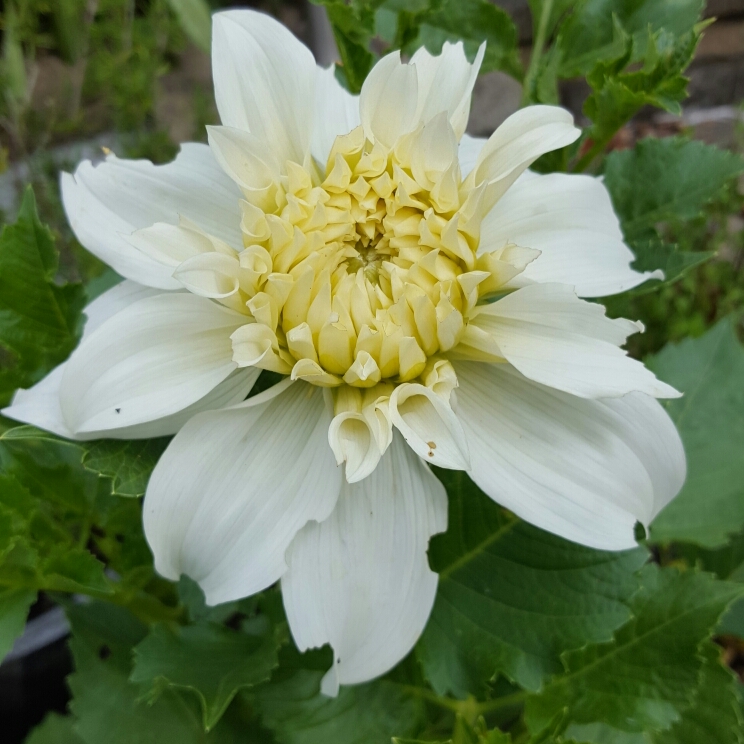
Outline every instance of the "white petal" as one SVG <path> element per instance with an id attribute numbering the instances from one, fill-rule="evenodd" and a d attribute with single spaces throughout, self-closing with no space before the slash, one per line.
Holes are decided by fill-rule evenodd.
<path id="1" fill-rule="evenodd" d="M 241 196 L 239 189 L 220 168 L 206 145 L 184 144 L 174 162 L 158 167 L 145 160 L 121 160 L 110 154 L 105 162 L 94 167 L 89 161 L 82 162 L 73 175 L 63 173 L 61 179 L 62 200 L 72 229 L 83 246 L 112 267 L 121 275 L 145 285 L 165 289 L 179 289 L 179 283 L 171 277 L 172 270 L 138 250 L 127 239 L 136 230 L 161 222 L 176 224 L 181 216 L 188 218 L 213 235 L 236 247 L 242 247 L 238 201 Z"/>
<path id="2" fill-rule="evenodd" d="M 211 605 L 250 595 L 273 584 L 286 570 L 285 551 L 298 530 L 310 520 L 326 520 L 337 502 L 342 472 L 335 464 L 326 437 L 331 418 L 319 388 L 288 380 L 234 408 L 202 414 L 190 420 L 175 437 L 152 473 L 144 503 L 144 529 L 153 552 L 157 571 L 175 581 L 183 573 L 198 581 Z"/>
<path id="3" fill-rule="evenodd" d="M 655 397 L 679 397 L 680 393 L 670 386 L 660 381 L 642 363 L 627 356 L 627 352 L 619 348 L 629 335 L 643 329 L 642 325 L 623 319 L 608 319 L 603 305 L 580 300 L 569 285 L 551 283 L 527 286 L 485 306 L 472 322 L 495 341 L 503 357 L 513 365 L 525 376 L 535 381 L 581 397 L 590 398 L 618 397 L 631 392 L 642 392 Z"/>
<path id="4" fill-rule="evenodd" d="M 414 123 L 425 123 L 442 111 L 446 111 L 450 122 L 459 141 L 466 128 L 470 110 L 471 94 L 485 53 L 486 43 L 481 44 L 473 64 L 469 63 L 465 55 L 462 41 L 455 43 L 445 42 L 439 55 L 433 56 L 423 47 L 419 48 L 410 60 L 410 64 L 416 67 L 418 82 L 418 103 Z"/>
<path id="5" fill-rule="evenodd" d="M 392 147 L 400 136 L 415 128 L 418 93 L 417 73 L 414 66 L 401 63 L 399 51 L 394 51 L 381 59 L 372 69 L 363 84 L 360 96 L 360 115 L 365 134 L 373 142 L 378 139 L 385 147 Z"/>
<path id="6" fill-rule="evenodd" d="M 435 597 L 437 577 L 429 568 L 426 553 L 430 536 L 446 529 L 447 511 L 446 494 L 441 484 L 398 435 L 372 475 L 357 484 L 342 484 L 338 504 L 330 517 L 324 522 L 307 524 L 297 535 L 287 553 L 288 572 L 282 577 L 282 591 L 289 624 L 299 650 L 330 643 L 334 652 L 334 665 L 323 678 L 322 689 L 327 696 L 337 694 L 339 684 L 352 684 L 367 681 L 388 671 L 410 651 L 424 628 Z"/>
<path id="7" fill-rule="evenodd" d="M 345 473 L 347 482 L 353 483 L 363 479 L 373 472 L 381 457 L 381 452 L 377 436 L 378 426 L 374 432 L 372 427 L 377 423 L 373 418 L 365 417 L 362 413 L 347 411 L 334 416 L 330 426 L 328 434 L 329 444 L 339 465 L 346 461 Z"/>
<path id="8" fill-rule="evenodd" d="M 509 242 L 540 250 L 541 256 L 529 265 L 523 273 L 512 282 L 513 287 L 529 281 L 566 283 L 575 286 L 578 296 L 597 297 L 618 293 L 634 287 L 651 278 L 658 276 L 658 272 L 639 273 L 629 267 L 635 257 L 626 245 L 608 193 L 600 179 L 589 176 L 560 174 L 538 175 L 526 171 L 511 187 L 485 218 L 482 224 L 480 250 L 493 250 Z"/>
<path id="9" fill-rule="evenodd" d="M 174 273 L 174 277 L 178 279 L 189 291 L 199 296 L 220 299 L 237 293 L 239 286 L 238 276 L 240 267 L 237 257 L 214 252 L 197 254 L 181 263 Z"/>
<path id="10" fill-rule="evenodd" d="M 206 299 L 186 293 L 168 293 L 140 300 L 113 316 L 85 339 L 68 360 L 60 389 L 61 408 L 67 425 L 75 434 L 123 428 L 168 416 L 198 402 L 238 367 L 232 360 L 230 334 L 245 321 L 245 317 Z"/>
<path id="11" fill-rule="evenodd" d="M 38 383 L 27 390 L 18 390 L 15 394 L 11 405 L 3 410 L 3 414 L 15 420 L 30 424 L 67 438 L 75 437 L 63 419 L 59 398 L 59 390 L 66 362 L 57 367 Z M 107 291 L 91 302 L 83 311 L 87 318 L 84 328 L 82 339 L 86 339 L 106 320 L 138 300 L 160 294 L 161 290 L 145 287 L 134 282 L 125 280 Z"/>
<path id="12" fill-rule="evenodd" d="M 359 97 L 351 94 L 339 83 L 335 76 L 335 66 L 326 69 L 318 68 L 316 80 L 315 101 L 315 109 L 311 147 L 312 153 L 317 162 L 324 167 L 336 136 L 347 134 L 360 125 Z"/>
<path id="13" fill-rule="evenodd" d="M 463 179 L 467 177 L 474 168 L 479 157 L 480 153 L 487 141 L 487 138 L 479 138 L 464 134 L 460 140 L 458 153 L 462 177 Z"/>
<path id="14" fill-rule="evenodd" d="M 206 253 L 211 253 L 215 251 L 214 239 L 210 238 L 207 234 L 183 225 L 175 225 L 167 223 L 156 223 L 148 227 L 138 230 L 128 237 L 128 242 L 150 258 L 170 268 L 171 272 L 183 262 L 190 258 Z M 222 242 L 221 246 L 226 255 L 238 255 L 233 249 Z"/>
<path id="15" fill-rule="evenodd" d="M 580 130 L 574 126 L 571 113 L 559 107 L 542 105 L 529 106 L 514 113 L 503 122 L 488 140 L 480 152 L 475 168 L 470 177 L 475 185 L 488 181 L 488 202 L 494 204 L 524 171 L 541 155 L 572 143 L 580 136 Z"/>
<path id="16" fill-rule="evenodd" d="M 663 408 L 653 399 L 638 393 L 612 400 L 586 400 L 531 382 L 508 366 L 457 362 L 455 366 L 460 386 L 457 391 L 456 409 L 467 436 L 472 466 L 471 477 L 489 496 L 530 523 L 568 539 L 597 549 L 618 550 L 635 546 L 634 527 L 637 520 L 646 526 L 661 507 L 677 493 L 684 478 L 684 454 L 679 436 Z"/>
<path id="17" fill-rule="evenodd" d="M 447 401 L 429 388 L 417 383 L 404 383 L 396 387 L 391 396 L 389 404 L 389 412 L 392 422 L 401 433 L 411 448 L 428 462 L 444 468 L 468 470 L 470 466 L 468 452 L 462 427 Z"/>
<path id="18" fill-rule="evenodd" d="M 213 16 L 212 60 L 216 104 L 223 124 L 248 131 L 266 144 L 282 165 L 287 159 L 302 164 L 309 149 L 313 115 L 316 66 L 312 53 L 284 26 L 269 16 L 255 11 L 241 9 L 218 13 Z"/>

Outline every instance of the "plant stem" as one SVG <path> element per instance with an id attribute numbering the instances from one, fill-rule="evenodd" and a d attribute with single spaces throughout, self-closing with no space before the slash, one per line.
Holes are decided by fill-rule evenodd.
<path id="1" fill-rule="evenodd" d="M 527 105 L 532 99 L 532 89 L 535 83 L 538 74 L 540 61 L 542 57 L 546 40 L 550 18 L 552 12 L 553 0 L 544 0 L 542 6 L 536 35 L 533 44 L 530 60 L 523 87 L 522 106 Z"/>

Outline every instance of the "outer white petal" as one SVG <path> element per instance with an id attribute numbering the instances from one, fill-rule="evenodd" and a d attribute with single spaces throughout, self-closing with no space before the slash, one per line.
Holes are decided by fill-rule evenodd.
<path id="1" fill-rule="evenodd" d="M 172 415 L 202 399 L 238 367 L 233 361 L 230 334 L 245 321 L 245 317 L 209 300 L 186 293 L 167 293 L 138 301 L 111 317 L 82 342 L 67 362 L 60 390 L 61 409 L 67 426 L 77 434 L 119 429 Z"/>
<path id="2" fill-rule="evenodd" d="M 347 134 L 360 125 L 359 98 L 345 90 L 335 77 L 335 65 L 326 69 L 318 68 L 316 80 L 315 101 L 315 110 L 311 146 L 312 155 L 320 165 L 324 167 L 335 138 L 339 135 Z"/>
<path id="3" fill-rule="evenodd" d="M 64 419 L 60 403 L 60 388 L 67 362 L 57 367 L 41 381 L 30 389 L 17 391 L 11 405 L 1 412 L 10 418 L 33 425 L 69 439 L 86 440 L 104 437 L 122 439 L 145 438 L 175 434 L 186 421 L 197 413 L 233 405 L 245 399 L 260 373 L 259 369 L 236 370 L 202 398 L 186 408 L 170 416 L 127 427 L 87 432 L 79 435 L 72 432 Z M 162 294 L 161 290 L 144 287 L 126 279 L 97 298 L 84 309 L 87 318 L 82 339 L 86 339 L 106 320 L 138 300 Z"/>
<path id="4" fill-rule="evenodd" d="M 216 101 L 222 124 L 248 131 L 265 143 L 282 164 L 289 159 L 302 165 L 309 150 L 313 116 L 316 67 L 312 53 L 284 26 L 269 16 L 252 10 L 230 10 L 213 15 L 212 62 Z"/>
<path id="5" fill-rule="evenodd" d="M 424 46 L 417 50 L 411 59 L 410 64 L 415 66 L 418 79 L 418 103 L 414 123 L 426 123 L 440 112 L 447 111 L 449 120 L 459 141 L 466 128 L 470 110 L 471 94 L 485 53 L 486 43 L 481 44 L 473 64 L 469 63 L 465 55 L 462 41 L 455 43 L 445 42 L 439 55 L 431 55 Z"/>
<path id="6" fill-rule="evenodd" d="M 378 139 L 385 147 L 392 147 L 400 136 L 415 128 L 418 96 L 418 81 L 415 66 L 401 63 L 399 51 L 394 51 L 381 59 L 372 69 L 363 84 L 360 96 L 360 115 L 365 134 L 373 142 Z"/>
<path id="7" fill-rule="evenodd" d="M 457 411 L 467 436 L 472 466 L 471 477 L 489 496 L 527 521 L 570 540 L 599 549 L 618 550 L 635 546 L 634 527 L 637 520 L 647 526 L 661 507 L 679 491 L 685 476 L 685 456 L 678 433 L 662 407 L 653 399 L 639 393 L 612 400 L 585 400 L 529 381 L 507 365 L 468 363 L 455 363 L 458 378 Z"/>
<path id="8" fill-rule="evenodd" d="M 625 319 L 608 319 L 602 305 L 580 300 L 569 285 L 550 283 L 524 287 L 483 308 L 474 320 L 475 325 L 488 333 L 498 346 L 502 356 L 525 376 L 535 381 L 584 398 L 618 397 L 631 392 L 642 392 L 655 397 L 680 397 L 680 392 L 660 381 L 642 363 L 627 356 L 627 352 L 619 347 L 625 343 L 627 336 L 642 330 L 643 326 Z"/>
<path id="9" fill-rule="evenodd" d="M 524 171 L 541 155 L 572 143 L 580 136 L 580 130 L 574 126 L 571 113 L 559 107 L 542 105 L 525 107 L 511 115 L 499 126 L 480 151 L 476 165 L 470 176 L 474 185 L 486 182 L 490 184 L 487 193 L 488 202 L 494 204 Z"/>
<path id="10" fill-rule="evenodd" d="M 138 250 L 127 239 L 134 231 L 159 222 L 177 223 L 180 215 L 190 219 L 211 234 L 238 248 L 242 247 L 239 205 L 240 191 L 215 161 L 208 146 L 199 144 L 184 144 L 174 162 L 159 167 L 146 160 L 122 160 L 110 155 L 104 163 L 94 166 L 88 161 L 81 162 L 73 175 L 63 173 L 61 179 L 62 200 L 71 226 L 77 238 L 88 250 L 115 269 L 121 275 L 145 285 L 165 289 L 179 289 L 180 283 L 171 277 L 172 270 Z"/>
<path id="11" fill-rule="evenodd" d="M 484 138 L 473 137 L 465 133 L 460 140 L 458 153 L 462 177 L 463 179 L 468 176 L 475 166 L 481 151 L 488 140 Z"/>
<path id="12" fill-rule="evenodd" d="M 322 691 L 328 695 L 337 694 L 339 684 L 352 684 L 367 681 L 388 671 L 410 651 L 425 626 L 435 597 L 437 577 L 429 568 L 426 553 L 430 535 L 446 530 L 447 508 L 445 489 L 397 434 L 391 446 L 373 473 L 358 484 L 342 484 L 338 503 L 332 515 L 324 522 L 307 524 L 297 535 L 287 553 L 288 570 L 282 579 L 282 592 L 292 634 L 300 650 L 331 643 L 334 653 L 334 665 L 322 680 Z"/>
<path id="13" fill-rule="evenodd" d="M 250 595 L 274 583 L 286 571 L 285 552 L 296 533 L 310 520 L 324 520 L 330 515 L 337 501 L 342 477 L 326 441 L 331 417 L 319 388 L 288 380 L 234 408 L 202 414 L 191 419 L 174 438 L 152 473 L 144 503 L 144 530 L 155 557 L 156 570 L 174 581 L 183 573 L 198 581 L 211 605 Z"/>
<path id="14" fill-rule="evenodd" d="M 573 285 L 580 296 L 597 297 L 618 293 L 634 287 L 651 278 L 659 278 L 659 272 L 637 272 L 629 267 L 635 256 L 624 243 L 618 219 L 615 214 L 607 191 L 600 179 L 584 175 L 551 174 L 542 176 L 527 171 L 511 187 L 485 218 L 482 224 L 480 250 L 493 250 L 509 242 L 540 250 L 541 256 L 511 283 L 516 286 L 532 281 L 543 282 L 560 282 Z"/>

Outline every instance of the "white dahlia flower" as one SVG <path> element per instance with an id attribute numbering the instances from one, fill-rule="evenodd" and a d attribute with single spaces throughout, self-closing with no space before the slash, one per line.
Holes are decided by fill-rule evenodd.
<path id="1" fill-rule="evenodd" d="M 445 44 L 440 57 L 419 50 L 407 65 L 393 52 L 376 64 L 357 98 L 339 87 L 332 70 L 317 69 L 311 53 L 280 24 L 256 11 L 229 11 L 214 16 L 213 61 L 215 90 L 222 126 L 209 127 L 209 145 L 186 144 L 173 163 L 161 166 L 109 157 L 98 167 L 85 162 L 62 180 L 64 206 L 81 243 L 127 279 L 88 306 L 85 337 L 70 359 L 34 388 L 19 392 L 6 414 L 70 438 L 175 436 L 152 474 L 144 502 L 144 527 L 159 573 L 175 581 L 183 573 L 198 581 L 211 605 L 250 595 L 280 581 L 291 631 L 299 649 L 331 644 L 335 663 L 322 682 L 325 693 L 384 674 L 408 653 L 422 632 L 434 600 L 438 580 L 426 562 L 429 538 L 447 527 L 447 494 L 428 466 L 466 470 L 485 493 L 530 523 L 585 545 L 612 550 L 632 547 L 636 521 L 645 524 L 680 490 L 685 471 L 684 453 L 674 426 L 655 398 L 678 395 L 620 348 L 639 323 L 606 318 L 603 306 L 580 299 L 621 292 L 649 278 L 635 270 L 602 181 L 585 175 L 537 175 L 526 170 L 542 153 L 571 144 L 580 134 L 563 108 L 533 105 L 512 115 L 487 141 L 464 136 L 471 94 L 484 49 L 470 65 L 460 44 Z M 261 369 L 287 376 L 279 385 L 245 400 Z"/>

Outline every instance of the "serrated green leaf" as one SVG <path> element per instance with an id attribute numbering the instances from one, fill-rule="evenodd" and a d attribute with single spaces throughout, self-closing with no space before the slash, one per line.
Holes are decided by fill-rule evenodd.
<path id="1" fill-rule="evenodd" d="M 669 731 L 657 734 L 652 739 L 653 744 L 735 744 L 744 743 L 744 721 L 737 696 L 737 682 L 731 671 L 723 666 L 719 659 L 721 649 L 711 644 L 705 648 L 705 664 L 702 670 L 693 703 L 682 715 L 681 720 L 675 723 Z"/>
<path id="2" fill-rule="evenodd" d="M 137 687 L 129 682 L 133 646 L 142 640 L 148 628 L 122 608 L 95 602 L 88 605 L 67 608 L 73 634 L 70 644 L 74 658 L 76 671 L 67 679 L 73 696 L 70 708 L 76 720 L 74 729 L 85 744 L 225 744 L 247 744 L 257 742 L 244 727 L 242 731 L 233 721 L 223 719 L 212 733 L 206 734 L 201 725 L 201 716 L 196 701 L 168 688 L 153 705 L 149 705 L 139 699 Z"/>
<path id="3" fill-rule="evenodd" d="M 0 662 L 11 649 L 15 640 L 23 631 L 29 609 L 36 598 L 36 591 L 24 588 L 0 590 Z"/>
<path id="4" fill-rule="evenodd" d="M 202 711 L 204 730 L 211 730 L 223 714 L 237 692 L 241 689 L 254 686 L 269 679 L 273 668 L 277 666 L 277 647 L 272 637 L 255 637 L 211 623 L 185 627 L 172 630 L 162 625 L 154 627 L 148 636 L 135 649 L 135 665 L 130 680 L 151 690 L 155 699 L 169 686 L 196 692 Z"/>
<path id="5" fill-rule="evenodd" d="M 437 10 L 419 16 L 418 34 L 406 44 L 406 50 L 411 53 L 423 45 L 432 53 L 439 54 L 445 41 L 455 42 L 463 41 L 467 56 L 472 60 L 483 42 L 487 45 L 481 71 L 501 70 L 521 79 L 522 70 L 517 49 L 518 38 L 515 26 L 509 14 L 486 0 L 444 0 Z"/>
<path id="6" fill-rule="evenodd" d="M 642 589 L 631 601 L 634 617 L 616 633 L 613 641 L 569 652 L 564 657 L 565 672 L 549 682 L 540 693 L 529 697 L 526 707 L 526 720 L 533 731 L 539 730 L 559 711 L 567 709 L 568 723 L 575 725 L 598 723 L 617 731 L 617 744 L 633 741 L 639 733 L 667 730 L 691 704 L 691 693 L 695 690 L 702 664 L 697 648 L 709 635 L 723 611 L 742 591 L 742 587 L 717 580 L 710 575 L 689 571 L 682 573 L 672 569 L 660 569 L 652 563 L 642 571 Z M 582 739 L 593 744 L 604 744 L 605 738 L 594 735 L 589 739 L 585 728 Z"/>
<path id="7" fill-rule="evenodd" d="M 211 45 L 211 10 L 206 0 L 166 0 L 174 12 L 183 30 L 194 43 L 205 52 L 209 52 Z"/>
<path id="8" fill-rule="evenodd" d="M 7 401 L 12 390 L 20 386 L 26 387 L 37 381 L 47 372 L 66 358 L 75 346 L 80 331 L 84 296 L 82 284 L 56 285 L 54 279 L 58 264 L 58 256 L 51 233 L 39 220 L 33 191 L 29 187 L 25 193 L 17 220 L 14 224 L 5 226 L 0 237 L 0 352 L 4 351 L 3 368 L 0 372 L 0 403 Z"/>
<path id="9" fill-rule="evenodd" d="M 698 20 L 705 4 L 702 0 L 595 0 L 580 3 L 577 11 L 570 16 L 560 30 L 557 42 L 562 58 L 561 77 L 572 77 L 587 74 L 599 61 L 614 58 L 618 52 L 617 39 L 614 32 L 614 18 L 636 40 L 636 48 L 642 49 L 642 44 L 649 30 L 655 32 L 663 29 L 678 36 L 690 31 Z"/>
<path id="10" fill-rule="evenodd" d="M 70 716 L 64 716 L 54 712 L 47 714 L 42 723 L 35 727 L 25 741 L 25 744 L 84 744 L 84 741 L 77 734 L 74 730 L 75 720 Z"/>
<path id="11" fill-rule="evenodd" d="M 604 170 L 604 182 L 610 193 L 615 210 L 620 219 L 625 237 L 631 241 L 648 236 L 658 223 L 673 220 L 686 220 L 698 216 L 707 202 L 720 191 L 730 179 L 744 172 L 744 160 L 732 152 L 699 142 L 679 137 L 671 137 L 662 139 L 648 138 L 640 141 L 633 149 L 613 152 L 606 159 Z"/>
<path id="12" fill-rule="evenodd" d="M 662 379 L 684 393 L 682 398 L 665 402 L 667 410 L 677 426 L 685 447 L 688 466 L 687 478 L 681 492 L 653 521 L 650 531 L 652 541 L 684 540 L 708 547 L 722 546 L 732 533 L 740 531 L 744 526 L 744 388 L 741 383 L 744 378 L 744 350 L 735 335 L 731 321 L 725 318 L 702 337 L 668 345 L 658 354 L 647 361 L 649 367 Z"/>
<path id="13" fill-rule="evenodd" d="M 525 687 L 536 690 L 546 677 L 561 670 L 560 656 L 563 651 L 611 638 L 613 632 L 631 617 L 626 602 L 638 587 L 635 573 L 648 558 L 645 549 L 620 552 L 597 551 L 567 541 L 512 518 L 476 487 L 464 472 L 437 471 L 449 491 L 449 526 L 446 533 L 431 540 L 429 555 L 433 569 L 439 573 L 439 586 L 435 605 L 425 631 L 417 647 L 417 655 L 432 686 L 440 694 L 451 692 L 460 697 L 483 692 L 483 684 L 500 672 Z"/>
<path id="14" fill-rule="evenodd" d="M 43 575 L 43 581 L 45 589 L 69 592 L 82 592 L 88 594 L 113 594 L 113 588 L 105 576 L 105 566 L 86 549 L 67 545 L 61 545 L 53 548 L 50 554 L 43 562 L 40 567 L 40 571 Z"/>
<path id="15" fill-rule="evenodd" d="M 653 280 L 649 283 L 644 283 L 641 289 L 636 289 L 635 293 L 657 290 L 661 282 L 665 284 L 673 283 L 685 275 L 688 271 L 712 258 L 715 254 L 711 252 L 689 251 L 681 251 L 676 244 L 666 243 L 659 238 L 655 236 L 653 238 L 635 240 L 631 245 L 636 258 L 632 265 L 635 270 L 641 272 L 664 271 L 664 280 Z"/>
<path id="16" fill-rule="evenodd" d="M 121 496 L 138 497 L 145 493 L 147 483 L 154 467 L 170 441 L 170 436 L 152 439 L 138 440 L 100 440 L 84 443 L 83 466 L 89 470 L 112 480 L 112 494 Z"/>
<path id="17" fill-rule="evenodd" d="M 367 684 L 341 687 L 338 697 L 329 699 L 319 692 L 322 671 L 300 670 L 289 677 L 257 689 L 256 698 L 264 725 L 272 731 L 280 744 L 327 744 L 332 741 L 347 744 L 389 744 L 393 735 L 405 737 L 416 732 L 422 715 L 421 705 L 397 685 L 383 680 Z"/>

